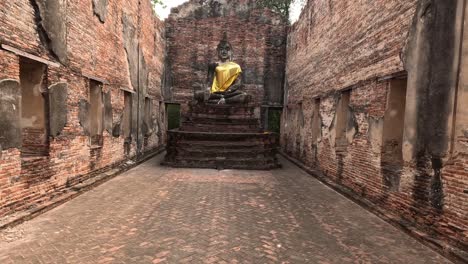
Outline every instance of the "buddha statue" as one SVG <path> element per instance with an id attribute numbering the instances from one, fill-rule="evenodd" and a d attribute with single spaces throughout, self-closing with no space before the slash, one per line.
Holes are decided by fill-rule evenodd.
<path id="1" fill-rule="evenodd" d="M 199 103 L 218 104 L 239 104 L 248 103 L 249 97 L 246 93 L 241 91 L 243 87 L 241 78 L 242 70 L 238 64 L 232 61 L 233 53 L 232 45 L 228 41 L 226 32 L 218 45 L 217 50 L 219 61 L 215 63 L 210 63 L 208 67 L 207 85 L 204 89 L 195 92 L 195 98 Z"/>

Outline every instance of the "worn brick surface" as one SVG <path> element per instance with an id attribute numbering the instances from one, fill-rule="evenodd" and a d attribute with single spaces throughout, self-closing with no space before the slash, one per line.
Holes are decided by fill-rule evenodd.
<path id="1" fill-rule="evenodd" d="M 383 166 L 385 162 L 383 137 L 385 118 L 392 79 L 404 73 L 414 65 L 404 65 L 407 43 L 412 37 L 411 24 L 422 23 L 421 12 L 415 12 L 419 2 L 422 9 L 427 1 L 406 1 L 394 0 L 349 2 L 351 1 L 308 1 L 298 22 L 290 28 L 288 40 L 287 81 L 287 103 L 283 112 L 281 141 L 282 149 L 289 155 L 299 160 L 342 188 L 351 191 L 357 199 L 370 203 L 376 210 L 410 229 L 415 229 L 442 245 L 447 242 L 466 251 L 468 243 L 468 198 L 467 194 L 468 178 L 466 173 L 468 169 L 466 146 L 466 135 L 462 131 L 467 126 L 465 108 L 458 106 L 456 118 L 431 107 L 439 105 L 455 108 L 451 97 L 453 92 L 445 92 L 446 96 L 436 96 L 440 88 L 430 87 L 424 92 L 411 91 L 412 83 L 408 85 L 406 112 L 427 100 L 425 107 L 421 107 L 414 120 L 405 121 L 404 144 L 414 148 L 406 152 L 415 151 L 417 145 L 406 137 L 419 130 L 414 140 L 419 142 L 418 157 L 401 163 L 401 167 L 390 172 Z M 349 123 L 350 140 L 344 149 L 337 144 L 336 131 L 337 107 L 343 90 L 351 90 L 349 108 L 352 119 Z M 425 55 L 433 58 L 451 52 L 433 44 L 432 53 Z M 312 137 L 314 118 L 317 114 L 320 119 L 320 136 Z M 385 181 L 388 174 L 399 180 L 399 186 L 392 190 Z M 437 39 L 436 33 L 431 33 L 432 41 L 421 39 L 421 43 L 435 42 L 440 43 L 450 43 L 448 38 Z M 450 74 L 450 68 L 440 70 L 434 79 L 441 79 Z M 459 126 L 455 132 L 441 124 L 453 122 L 453 117 Z M 428 32 L 445 32 L 446 28 L 437 30 L 435 22 L 429 25 Z M 448 147 L 443 151 L 433 151 L 427 150 L 445 143 Z M 431 10 L 441 18 L 445 9 L 439 6 Z M 450 83 L 443 83 L 445 91 L 456 90 Z M 441 160 L 442 170 L 434 169 L 435 160 Z M 319 112 L 314 112 L 314 103 L 320 98 Z M 444 133 L 460 135 L 455 139 L 445 138 Z M 464 101 L 462 84 L 459 89 L 459 101 Z M 434 124 L 434 116 L 442 117 L 444 121 Z M 432 136 L 422 137 L 425 131 Z M 453 13 L 446 21 L 455 18 Z M 466 40 L 462 48 L 466 51 Z"/>
<path id="2" fill-rule="evenodd" d="M 172 169 L 159 166 L 160 156 L 71 201 L 27 223 L 1 233 L 0 252 L 0 263 L 11 263 L 451 263 L 445 259 L 317 181 L 283 159 L 284 169 L 267 172 L 200 170 L 188 169 Z"/>
<path id="3" fill-rule="evenodd" d="M 21 149 L 0 149 L 0 217 L 11 213 L 33 208 L 65 188 L 88 178 L 95 172 L 111 167 L 135 157 L 137 150 L 137 136 L 140 142 L 139 152 L 150 151 L 162 145 L 165 139 L 164 107 L 161 107 L 161 77 L 163 69 L 164 47 L 164 25 L 154 14 L 150 1 L 100 1 L 106 3 L 107 17 L 103 23 L 93 12 L 93 1 L 46 1 L 66 9 L 65 14 L 57 14 L 48 9 L 49 13 L 40 11 L 36 5 L 45 2 L 40 0 L 0 1 L 0 44 L 6 44 L 20 50 L 53 62 L 58 62 L 51 49 L 49 41 L 44 36 L 43 25 L 39 23 L 56 19 L 57 24 L 65 23 L 66 63 L 59 63 L 61 67 L 48 67 L 45 77 L 44 90 L 58 83 L 68 83 L 67 116 L 67 124 L 58 137 L 48 137 L 47 154 L 36 158 L 21 158 Z M 89 76 L 107 81 L 102 90 L 110 94 L 113 113 L 111 123 L 116 124 L 120 122 L 124 106 L 124 93 L 121 88 L 135 91 L 142 103 L 147 96 L 153 104 L 150 118 L 156 124 L 147 135 L 141 134 L 133 137 L 129 151 L 125 150 L 125 136 L 114 137 L 107 130 L 103 134 L 103 148 L 91 149 L 90 140 L 80 124 L 79 117 L 79 100 L 89 100 Z M 131 78 L 127 55 L 124 47 L 123 24 L 123 16 L 127 17 L 135 29 L 134 49 L 141 48 L 140 57 L 146 64 L 140 66 L 140 83 L 137 88 L 129 82 Z M 0 49 L 0 79 L 20 80 L 19 58 L 16 54 Z M 142 126 L 143 107 L 140 107 L 140 124 L 135 121 L 134 130 Z M 25 139 L 32 136 L 28 134 Z"/>
<path id="4" fill-rule="evenodd" d="M 316 1 L 309 1 L 298 22 L 294 24 L 289 33 L 288 42 L 287 78 L 289 85 L 290 100 L 297 101 L 304 97 L 309 98 L 332 91 L 339 90 L 374 77 L 380 77 L 403 70 L 403 63 L 400 59 L 400 54 L 405 43 L 415 10 L 417 0 L 402 1 L 398 0 L 362 2 L 354 3 L 335 0 L 320 0 Z"/>

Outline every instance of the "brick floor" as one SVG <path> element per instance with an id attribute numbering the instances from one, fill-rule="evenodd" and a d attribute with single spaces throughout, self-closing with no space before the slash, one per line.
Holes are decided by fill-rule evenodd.
<path id="1" fill-rule="evenodd" d="M 450 262 L 406 235 L 325 186 L 285 160 L 281 160 L 285 168 L 269 172 L 247 171 L 225 171 L 164 168 L 158 165 L 161 160 L 160 156 L 49 212 L 13 229 L 4 231 L 0 235 L 0 263 L 232 263 L 446 263 Z"/>

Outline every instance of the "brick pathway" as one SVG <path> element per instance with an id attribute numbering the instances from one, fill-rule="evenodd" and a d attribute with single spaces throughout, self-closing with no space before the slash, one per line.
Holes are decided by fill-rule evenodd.
<path id="1" fill-rule="evenodd" d="M 220 263 L 439 263 L 451 263 L 437 254 L 320 183 L 283 159 L 284 169 L 269 172 L 174 169 L 160 167 L 158 157 L 39 217 L 13 229 L 5 231 L 0 235 L 0 263 Z"/>

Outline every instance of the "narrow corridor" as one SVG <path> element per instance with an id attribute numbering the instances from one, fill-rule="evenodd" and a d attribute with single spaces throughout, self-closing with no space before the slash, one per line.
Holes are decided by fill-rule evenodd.
<path id="1" fill-rule="evenodd" d="M 444 258 L 324 185 L 282 158 L 283 169 L 269 171 L 226 171 L 166 168 L 159 165 L 163 156 L 159 156 L 47 213 L 12 229 L 0 232 L 0 263 L 233 263 L 451 263 Z"/>

